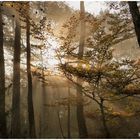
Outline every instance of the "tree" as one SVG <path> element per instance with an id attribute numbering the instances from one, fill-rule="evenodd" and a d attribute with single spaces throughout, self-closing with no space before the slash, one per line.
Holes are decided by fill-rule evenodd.
<path id="1" fill-rule="evenodd" d="M 131 82 L 133 86 L 137 83 L 139 86 L 139 83 L 135 82 L 139 79 L 138 72 L 138 68 L 133 65 L 133 61 L 127 60 L 117 61 L 113 61 L 112 50 L 113 52 L 112 46 L 117 43 L 121 41 L 126 39 L 128 37 L 132 37 L 132 32 L 131 34 L 132 29 L 124 22 L 124 17 L 120 17 L 119 14 L 112 14 L 106 13 L 107 15 L 105 21 L 108 26 L 105 26 L 102 22 L 98 22 L 96 30 L 88 37 L 87 38 L 85 43 L 87 48 L 88 48 L 84 55 L 83 60 L 77 62 L 82 63 L 80 64 L 75 66 L 75 61 L 69 62 L 62 64 L 62 69 L 63 69 L 66 76 L 82 90 L 82 93 L 94 101 L 98 104 L 102 125 L 104 132 L 106 138 L 110 137 L 110 133 L 108 125 L 108 118 L 109 114 L 113 114 L 109 109 L 109 108 L 105 106 L 105 102 L 117 100 L 124 98 L 129 96 L 125 94 L 129 92 L 125 90 L 130 86 Z M 75 80 L 75 76 L 80 79 L 89 83 L 88 87 L 83 86 L 77 81 Z M 129 67 L 128 69 L 124 69 L 121 67 L 127 67 L 125 66 Z M 122 92 L 123 93 L 125 93 L 123 98 Z"/>
<path id="2" fill-rule="evenodd" d="M 67 122 L 67 127 L 68 131 L 67 129 L 68 134 L 68 138 L 71 138 L 71 126 L 70 128 L 71 121 L 71 117 L 70 119 L 71 114 L 71 110 L 69 109 L 71 109 L 70 102 L 69 97 L 70 99 L 70 86 L 68 84 L 68 103 L 67 107 L 68 111 L 67 114 L 68 112 L 67 117 L 68 115 Z"/>
<path id="3" fill-rule="evenodd" d="M 85 28 L 86 30 L 85 21 L 85 12 L 84 1 L 80 1 L 80 34 L 79 49 L 79 53 L 78 51 L 79 55 L 78 54 L 79 57 L 77 58 L 82 59 L 84 53 L 84 49 L 85 35 Z"/>
<path id="4" fill-rule="evenodd" d="M 139 9 L 137 5 L 137 2 L 135 1 L 129 1 L 128 3 L 131 15 L 132 15 L 132 19 L 133 21 L 136 34 L 137 40 L 140 48 L 140 14 Z"/>
<path id="5" fill-rule="evenodd" d="M 136 36 L 138 44 L 140 44 L 139 42 L 140 39 L 139 34 L 140 36 L 139 30 L 140 26 L 139 28 L 140 24 L 140 14 L 139 9 L 137 5 L 137 2 L 133 2 L 129 1 L 129 2 L 122 1 L 120 2 L 109 2 L 107 5 L 109 4 L 110 9 L 114 9 L 112 10 L 116 12 L 114 14 L 118 13 L 119 17 L 127 24 L 124 25 L 128 26 L 126 27 L 132 30 L 130 30 L 134 37 L 135 33 L 136 35 Z M 126 35 L 127 37 L 127 32 Z"/>
<path id="6" fill-rule="evenodd" d="M 19 138 L 20 136 L 20 61 L 21 45 L 20 41 L 21 37 L 21 31 L 19 18 L 17 15 L 15 18 L 16 22 L 15 33 L 14 50 L 14 54 L 13 67 L 13 88 L 12 105 L 12 113 L 11 128 L 12 138 Z"/>
<path id="7" fill-rule="evenodd" d="M 71 77 L 71 81 L 81 88 L 83 93 L 88 97 L 94 101 L 96 102 L 99 107 L 100 115 L 97 117 L 100 117 L 102 122 L 102 126 L 104 131 L 105 136 L 103 137 L 107 138 L 111 137 L 110 132 L 108 125 L 109 116 L 113 116 L 113 112 L 111 111 L 109 107 L 106 106 L 105 102 L 107 103 L 115 101 L 118 101 L 127 97 L 136 94 L 140 91 L 140 88 L 138 88 L 139 84 L 139 66 L 134 65 L 134 61 L 130 60 L 124 59 L 120 61 L 113 61 L 112 51 L 110 42 L 112 42 L 113 43 L 117 36 L 115 34 L 117 33 L 113 33 L 115 38 L 110 37 L 113 35 L 106 34 L 104 31 L 105 31 L 104 27 L 99 27 L 99 28 L 94 34 L 92 39 L 87 41 L 87 47 L 92 47 L 91 51 L 86 53 L 89 64 L 84 67 L 75 66 L 68 64 L 69 63 L 63 65 L 63 68 L 68 76 Z M 80 84 L 75 80 L 74 76 L 80 78 L 84 81 L 88 82 L 89 84 L 87 87 Z"/>
<path id="8" fill-rule="evenodd" d="M 83 102 L 82 91 L 82 90 L 78 85 L 77 90 L 77 99 L 78 97 L 77 102 L 77 117 L 79 132 L 79 137 L 82 138 L 87 138 L 88 136 L 88 134 L 86 126 L 86 122 L 84 116 Z M 84 1 L 80 1 L 80 39 L 79 44 L 78 59 L 79 60 L 83 58 L 84 50 L 85 34 L 85 14 Z M 81 80 L 78 77 L 77 82 L 80 84 L 82 84 Z"/>
<path id="9" fill-rule="evenodd" d="M 29 134 L 31 138 L 35 138 L 36 137 L 35 124 L 34 112 L 33 101 L 32 85 L 32 81 L 31 68 L 31 55 L 30 40 L 30 24 L 28 16 L 27 15 L 26 22 L 26 29 L 27 27 L 26 31 L 26 35 L 27 51 L 27 71 L 28 87 L 28 111 L 29 127 Z"/>
<path id="10" fill-rule="evenodd" d="M 6 138 L 7 136 L 6 122 L 6 118 L 5 105 L 5 72 L 4 55 L 3 40 L 3 24 L 2 13 L 2 9 L 0 6 L 0 69 L 1 67 L 0 74 L 0 137 L 2 138 Z"/>
<path id="11" fill-rule="evenodd" d="M 64 63 L 60 60 L 63 58 L 65 58 L 66 63 L 71 64 L 76 64 L 80 67 L 78 68 L 82 67 L 82 60 L 84 63 L 85 59 L 83 56 L 84 52 L 85 42 L 87 35 L 90 35 L 91 33 L 96 31 L 98 27 L 97 25 L 101 24 L 104 20 L 105 16 L 99 20 L 97 19 L 93 16 L 87 13 L 85 13 L 84 6 L 84 2 L 81 2 L 81 12 L 76 13 L 70 17 L 70 19 L 63 25 L 62 32 L 60 39 L 62 40 L 62 45 L 58 51 L 57 55 L 59 59 L 61 64 Z M 85 119 L 84 114 L 83 105 L 83 99 L 82 90 L 81 86 L 80 86 L 76 86 L 77 90 L 77 119 L 78 123 L 79 135 L 80 138 L 84 138 L 88 137 L 88 133 L 87 131 Z M 88 34 L 85 34 L 85 26 L 86 22 L 90 29 Z M 82 82 L 80 78 L 77 78 L 77 83 L 81 84 L 82 86 Z M 68 76 L 66 71 L 65 70 L 63 71 L 67 78 L 70 80 L 70 77 Z M 67 31 L 65 35 L 65 30 Z M 79 38 L 80 36 L 80 40 L 79 42 Z M 80 30 L 80 35 L 79 32 L 78 32 Z M 77 52 L 78 49 L 78 54 Z M 78 13 L 78 17 L 77 15 Z M 79 16 L 80 14 L 80 18 Z M 80 24 L 80 28 L 79 27 Z M 77 45 L 78 44 L 80 45 Z"/>

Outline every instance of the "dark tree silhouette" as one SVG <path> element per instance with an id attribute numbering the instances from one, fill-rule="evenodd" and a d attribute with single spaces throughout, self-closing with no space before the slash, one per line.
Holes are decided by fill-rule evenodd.
<path id="1" fill-rule="evenodd" d="M 130 12 L 132 16 L 133 21 L 136 34 L 137 40 L 140 48 L 140 14 L 139 9 L 137 5 L 137 2 L 135 1 L 129 1 L 128 3 L 130 11 Z"/>
<path id="2" fill-rule="evenodd" d="M 19 18 L 17 15 L 16 20 L 15 34 L 14 49 L 14 54 L 13 71 L 13 88 L 12 105 L 12 115 L 11 126 L 12 138 L 16 138 L 20 137 L 20 61 L 21 45 L 20 41 L 21 37 L 21 31 Z"/>
<path id="3" fill-rule="evenodd" d="M 36 137 L 35 126 L 34 110 L 33 103 L 33 99 L 32 86 L 32 82 L 31 67 L 31 63 L 30 65 L 31 59 L 31 55 L 30 40 L 30 25 L 28 17 L 26 19 L 27 26 L 26 29 L 27 27 L 26 32 L 26 37 L 27 41 L 26 39 L 27 45 L 27 70 L 28 86 L 28 110 L 29 126 L 29 134 L 31 138 L 35 138 Z"/>
<path id="4" fill-rule="evenodd" d="M 4 59 L 4 55 L 3 40 L 3 26 L 2 13 L 2 9 L 0 6 L 0 138 L 2 138 L 6 137 L 6 120 L 5 105 L 5 72 Z"/>

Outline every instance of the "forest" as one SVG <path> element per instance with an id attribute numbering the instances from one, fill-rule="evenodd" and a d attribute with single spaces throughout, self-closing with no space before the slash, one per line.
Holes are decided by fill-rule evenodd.
<path id="1" fill-rule="evenodd" d="M 51 138 L 55 139 L 88 138 L 140 138 L 140 44 L 140 2 L 134 1 L 73 1 L 69 2 L 65 1 L 0 1 L 0 138 Z"/>

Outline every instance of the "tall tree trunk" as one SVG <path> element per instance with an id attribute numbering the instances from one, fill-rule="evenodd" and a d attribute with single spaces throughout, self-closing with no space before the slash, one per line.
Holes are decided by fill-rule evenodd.
<path id="1" fill-rule="evenodd" d="M 27 43 L 27 70 L 28 86 L 28 111 L 29 127 L 29 132 L 30 138 L 36 138 L 35 123 L 34 113 L 33 100 L 32 85 L 32 80 L 31 69 L 30 65 L 31 59 L 31 55 L 30 40 L 30 24 L 28 19 L 26 19 L 27 21 L 27 26 L 26 35 L 27 41 L 26 39 Z"/>
<path id="2" fill-rule="evenodd" d="M 5 71 L 4 60 L 4 56 L 3 41 L 3 25 L 2 14 L 2 10 L 0 6 L 0 138 L 6 138 L 7 133 L 6 124 L 6 120 L 5 105 Z"/>
<path id="3" fill-rule="evenodd" d="M 77 87 L 77 118 L 78 124 L 79 134 L 79 138 L 88 138 L 88 134 L 87 130 L 86 123 L 84 115 L 83 99 L 82 91 L 81 87 Z M 81 79 L 77 79 L 77 81 L 80 85 L 81 84 L 83 83 L 79 80 Z"/>
<path id="4" fill-rule="evenodd" d="M 133 21 L 136 34 L 137 40 L 140 48 L 140 14 L 139 9 L 137 5 L 137 2 L 135 1 L 128 1 L 128 5 L 129 5 L 130 12 L 132 16 Z"/>
<path id="5" fill-rule="evenodd" d="M 43 80 L 42 83 L 41 87 L 42 89 L 42 96 L 41 111 L 41 120 L 40 129 L 41 133 L 40 134 L 41 138 L 44 138 L 46 133 L 45 133 L 47 128 L 45 127 L 47 126 L 46 122 L 46 117 L 44 109 L 45 110 L 46 109 L 44 105 L 46 102 L 46 93 L 47 95 L 45 84 L 45 74 L 44 69 L 43 65 L 44 67 L 44 63 L 42 49 L 41 47 L 40 51 L 42 66 L 42 74 L 41 75 L 43 79 L 41 80 Z M 44 125 L 45 123 L 46 125 Z"/>
<path id="6" fill-rule="evenodd" d="M 13 88 L 12 105 L 12 113 L 11 128 L 12 138 L 19 138 L 20 136 L 20 54 L 21 46 L 20 48 L 21 44 L 20 45 L 21 31 L 20 24 L 17 18 L 16 21 L 15 33 L 14 50 L 14 54 L 13 75 Z"/>
<path id="7" fill-rule="evenodd" d="M 85 118 L 84 116 L 83 101 L 82 89 L 78 86 L 77 87 L 77 99 L 78 97 L 77 106 L 77 117 L 79 132 L 79 137 L 82 138 L 87 138 L 88 136 L 88 134 L 86 124 Z M 78 58 L 79 60 L 83 58 L 84 49 L 85 33 L 85 14 L 84 1 L 80 1 L 80 21 L 81 19 L 80 25 L 81 23 L 80 28 L 81 28 L 80 31 L 80 35 L 79 50 Z M 78 78 L 77 80 L 78 84 L 82 85 L 82 83 L 80 79 Z"/>

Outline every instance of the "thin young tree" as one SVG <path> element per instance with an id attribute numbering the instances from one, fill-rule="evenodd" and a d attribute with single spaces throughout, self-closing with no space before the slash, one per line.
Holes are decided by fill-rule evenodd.
<path id="1" fill-rule="evenodd" d="M 3 26 L 2 13 L 2 9 L 0 6 L 0 69 L 1 67 L 0 74 L 0 138 L 5 138 L 6 136 L 6 131 L 7 133 L 6 128 L 6 120 L 5 105 L 5 72 L 4 55 L 3 40 Z"/>
<path id="2" fill-rule="evenodd" d="M 71 114 L 71 110 L 69 109 L 71 109 L 70 102 L 70 85 L 68 85 L 68 103 L 67 107 L 68 111 L 67 114 L 68 112 L 67 116 L 68 114 L 67 123 L 67 133 L 68 133 L 67 137 L 70 138 L 71 138 L 71 126 L 70 128 L 71 121 L 71 117 L 70 119 Z"/>
<path id="3" fill-rule="evenodd" d="M 88 137 L 87 126 L 86 128 L 86 123 L 84 115 L 83 103 L 82 98 L 82 90 L 78 85 L 77 87 L 77 96 L 78 100 L 77 105 L 77 117 L 79 132 L 79 137 L 82 138 L 86 138 Z M 80 1 L 80 38 L 79 45 L 78 58 L 79 60 L 83 58 L 84 50 L 85 34 L 85 12 L 84 1 Z M 77 82 L 80 84 L 82 84 L 81 80 L 78 77 Z"/>
<path id="4" fill-rule="evenodd" d="M 135 1 L 129 1 L 128 3 L 130 11 L 130 12 L 132 16 L 133 21 L 136 34 L 137 40 L 140 48 L 140 14 L 139 9 L 137 5 L 137 2 Z"/>

